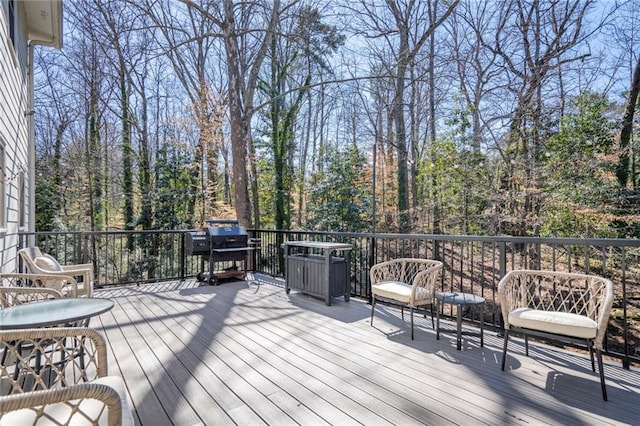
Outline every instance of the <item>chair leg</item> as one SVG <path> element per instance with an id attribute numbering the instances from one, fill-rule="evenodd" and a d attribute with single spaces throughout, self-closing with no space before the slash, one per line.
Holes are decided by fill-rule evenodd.
<path id="1" fill-rule="evenodd" d="M 433 304 L 430 304 L 430 312 L 432 324 L 432 328 L 435 329 L 435 326 L 433 312 Z M 427 313 L 426 306 L 425 304 L 423 315 L 423 316 L 426 320 Z"/>
<path id="2" fill-rule="evenodd" d="M 528 335 L 525 332 L 524 336 L 525 342 L 525 354 L 528 358 L 529 354 L 528 336 Z"/>
<path id="3" fill-rule="evenodd" d="M 593 343 L 591 340 L 587 340 L 587 346 L 589 349 L 590 358 L 592 367 L 592 371 L 594 372 L 597 370 L 595 370 L 594 351 Z"/>
<path id="4" fill-rule="evenodd" d="M 439 340 L 440 332 L 440 302 L 438 301 L 436 301 L 436 329 L 435 327 L 436 333 L 436 339 Z"/>
<path id="5" fill-rule="evenodd" d="M 412 305 L 410 308 L 411 324 L 411 340 L 414 340 L 414 326 L 413 313 L 414 309 Z"/>
<path id="6" fill-rule="evenodd" d="M 502 363 L 501 368 L 503 372 L 505 368 L 506 357 L 508 344 L 509 333 L 509 329 L 505 329 L 504 334 L 504 342 L 502 358 Z"/>
<path id="7" fill-rule="evenodd" d="M 608 400 L 606 387 L 602 357 L 601 349 L 597 348 L 596 353 L 598 361 L 598 366 L 600 377 L 600 378 L 603 400 L 606 401 Z"/>
<path id="8" fill-rule="evenodd" d="M 401 315 L 403 322 L 404 320 L 404 306 L 401 306 Z"/>
<path id="9" fill-rule="evenodd" d="M 370 320 L 370 322 L 371 327 L 373 323 L 373 319 L 375 306 L 376 300 L 374 295 L 372 298 L 371 319 Z"/>
<path id="10" fill-rule="evenodd" d="M 433 311 L 434 305 L 432 304 L 434 303 L 430 304 L 430 310 L 432 326 L 432 329 L 435 329 L 435 327 Z"/>

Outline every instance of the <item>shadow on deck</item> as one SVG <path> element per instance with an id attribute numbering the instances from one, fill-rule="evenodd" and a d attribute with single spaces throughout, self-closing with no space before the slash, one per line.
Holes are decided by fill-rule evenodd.
<path id="1" fill-rule="evenodd" d="M 429 317 L 416 316 L 416 336 L 411 342 L 409 324 L 401 321 L 399 308 L 383 307 L 377 309 L 373 327 L 369 326 L 370 306 L 357 298 L 346 304 L 340 297 L 329 307 L 321 300 L 296 293 L 287 295 L 278 281 L 258 277 L 255 281 L 226 283 L 219 286 L 205 286 L 193 281 L 161 283 L 98 291 L 96 296 L 113 298 L 117 306 L 94 321 L 93 326 L 102 329 L 108 339 L 110 373 L 123 375 L 136 410 L 137 419 L 142 425 L 189 424 L 532 424 L 640 424 L 640 372 L 609 363 L 605 367 L 610 401 L 602 402 L 598 374 L 592 373 L 588 356 L 543 345 L 531 344 L 530 357 L 524 357 L 524 347 L 518 339 L 513 339 L 505 373 L 500 370 L 502 339 L 491 332 L 485 332 L 485 346 L 481 348 L 477 337 L 465 337 L 461 352 L 455 349 L 455 335 L 443 334 L 438 342 Z M 455 325 L 445 321 L 444 326 L 454 329 Z"/>

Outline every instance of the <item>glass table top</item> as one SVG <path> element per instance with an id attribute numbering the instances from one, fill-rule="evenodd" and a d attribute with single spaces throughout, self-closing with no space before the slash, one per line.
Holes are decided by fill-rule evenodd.
<path id="1" fill-rule="evenodd" d="M 82 320 L 101 314 L 109 310 L 114 306 L 114 302 L 110 299 L 88 298 L 64 298 L 26 304 L 0 309 L 0 330 L 11 329 L 19 329 L 50 326 L 64 324 Z"/>

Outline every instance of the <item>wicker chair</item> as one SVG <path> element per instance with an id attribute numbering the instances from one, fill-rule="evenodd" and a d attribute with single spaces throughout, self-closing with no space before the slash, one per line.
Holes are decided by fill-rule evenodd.
<path id="1" fill-rule="evenodd" d="M 70 276 L 45 274 L 0 273 L 0 286 L 24 290 L 30 288 L 35 290 L 32 292 L 24 292 L 23 296 L 26 297 L 25 302 L 31 302 L 28 295 L 32 295 L 35 297 L 39 297 L 37 289 L 48 289 L 54 291 L 62 297 L 77 297 L 78 285 L 76 280 Z M 51 292 L 41 292 L 40 296 L 43 294 L 51 294 Z"/>
<path id="2" fill-rule="evenodd" d="M 44 328 L 35 329 L 0 331 L 0 340 L 5 352 L 0 369 L 0 425 L 35 424 L 39 422 L 61 425 L 82 423 L 81 424 L 134 425 L 129 398 L 121 378 L 107 375 L 107 358 L 105 340 L 97 331 L 86 328 Z"/>
<path id="3" fill-rule="evenodd" d="M 413 314 L 416 307 L 431 305 L 431 319 L 433 328 L 433 306 L 437 284 L 443 266 L 442 262 L 433 260 L 409 258 L 401 258 L 380 263 L 373 266 L 370 271 L 371 290 L 372 294 L 371 325 L 373 325 L 373 318 L 376 304 L 378 300 L 401 306 L 402 320 L 404 320 L 404 307 L 409 306 L 411 315 L 411 339 L 414 340 L 414 327 Z"/>
<path id="4" fill-rule="evenodd" d="M 67 277 L 82 277 L 81 281 L 77 282 L 77 297 L 92 297 L 94 281 L 93 266 L 91 263 L 71 265 L 60 265 L 55 258 L 47 254 L 43 254 L 38 247 L 30 247 L 19 250 L 18 253 L 22 259 L 28 272 L 32 274 L 45 275 L 57 275 Z"/>
<path id="5" fill-rule="evenodd" d="M 550 339 L 576 343 L 586 343 L 589 350 L 593 372 L 595 373 L 594 348 L 597 356 L 603 400 L 607 401 L 607 396 L 601 351 L 613 301 L 613 285 L 611 281 L 598 276 L 550 271 L 518 270 L 507 273 L 498 286 L 498 295 L 504 320 L 504 343 L 502 361 L 502 368 L 504 372 L 509 336 L 512 331 L 523 333 L 525 340 L 525 353 L 528 357 L 528 336 L 532 335 Z"/>

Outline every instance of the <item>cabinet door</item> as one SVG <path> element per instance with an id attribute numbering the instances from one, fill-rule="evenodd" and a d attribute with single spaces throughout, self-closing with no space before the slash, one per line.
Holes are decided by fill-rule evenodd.
<path id="1" fill-rule="evenodd" d="M 305 290 L 310 293 L 318 295 L 326 295 L 326 274 L 324 258 L 318 257 L 314 258 L 309 258 L 306 264 Z"/>
<path id="2" fill-rule="evenodd" d="M 303 257 L 299 256 L 289 256 L 287 259 L 287 286 L 290 288 L 300 289 L 304 289 L 305 275 L 305 261 Z"/>

